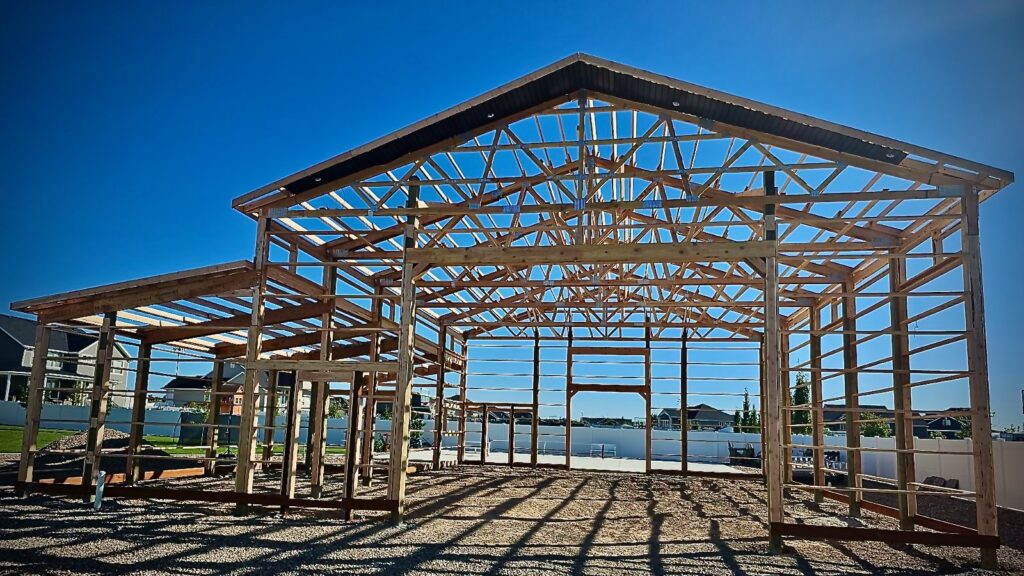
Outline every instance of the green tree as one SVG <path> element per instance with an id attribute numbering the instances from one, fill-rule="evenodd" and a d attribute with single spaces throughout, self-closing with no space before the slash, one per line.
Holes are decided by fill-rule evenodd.
<path id="1" fill-rule="evenodd" d="M 745 387 L 744 391 L 740 421 L 740 431 L 744 432 L 751 431 L 750 427 L 752 424 L 752 415 L 749 396 L 749 392 Z"/>
<path id="2" fill-rule="evenodd" d="M 791 402 L 793 406 L 805 405 L 809 404 L 810 400 L 809 379 L 807 375 L 801 372 L 796 374 L 796 384 L 793 390 Z M 794 410 L 791 415 L 792 431 L 795 434 L 810 434 L 810 410 Z"/>
<path id="3" fill-rule="evenodd" d="M 347 399 L 339 397 L 331 397 L 328 408 L 328 418 L 340 418 L 345 416 L 348 410 L 348 403 Z"/>
<path id="4" fill-rule="evenodd" d="M 733 418 L 733 425 L 734 429 L 737 429 L 740 424 L 741 420 L 740 410 L 736 410 L 734 413 Z"/>
<path id="5" fill-rule="evenodd" d="M 867 437 L 891 437 L 892 431 L 888 423 L 881 420 L 879 415 L 872 413 L 861 413 L 860 418 L 861 435 Z"/>
<path id="6" fill-rule="evenodd" d="M 959 439 L 966 439 L 972 437 L 972 423 L 969 417 L 960 417 L 956 419 L 961 425 L 961 429 L 957 432 L 956 437 Z"/>

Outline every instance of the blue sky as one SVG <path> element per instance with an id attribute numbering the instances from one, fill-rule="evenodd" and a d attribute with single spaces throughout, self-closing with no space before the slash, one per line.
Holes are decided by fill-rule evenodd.
<path id="1" fill-rule="evenodd" d="M 212 4 L 94 3 L 4 3 L 0 9 L 3 88 L 0 93 L 0 166 L 3 170 L 0 303 L 32 296 L 252 256 L 253 225 L 229 207 L 233 197 L 426 116 L 574 52 L 581 51 L 984 162 L 1024 174 L 1024 111 L 1019 104 L 1024 86 L 1024 4 L 1011 2 L 928 2 L 891 4 L 745 3 L 649 3 L 629 11 L 623 3 L 522 2 L 484 7 L 474 3 L 402 4 L 378 8 L 337 3 Z M 997 424 L 1021 423 L 1021 371 L 1017 362 L 1024 312 L 1018 293 L 1024 261 L 1018 249 L 1022 201 L 1018 183 L 981 207 L 993 403 Z M 580 400 L 587 415 L 605 410 L 596 400 Z"/>

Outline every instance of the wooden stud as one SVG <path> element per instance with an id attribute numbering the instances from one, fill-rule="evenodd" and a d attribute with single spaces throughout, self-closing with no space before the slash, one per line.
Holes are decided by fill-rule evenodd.
<path id="1" fill-rule="evenodd" d="M 257 272 L 256 281 L 252 288 L 251 307 L 251 323 L 248 331 L 245 374 L 243 389 L 242 411 L 239 425 L 238 454 L 235 481 L 235 493 L 250 495 L 253 489 L 254 473 L 252 463 L 255 458 L 256 440 L 256 404 L 259 390 L 259 369 L 252 365 L 260 357 L 265 307 L 264 296 L 267 281 L 266 264 L 268 260 L 269 238 L 267 233 L 268 219 L 265 213 L 261 213 L 258 218 L 256 246 L 254 260 Z M 244 513 L 248 506 L 242 501 L 235 506 L 238 513 Z"/>
<path id="2" fill-rule="evenodd" d="M 441 457 L 441 445 L 444 434 L 447 430 L 447 418 L 445 412 L 445 381 L 447 357 L 447 331 L 443 323 L 438 327 L 438 370 L 435 391 L 436 402 L 437 406 L 434 419 L 434 426 L 432 458 L 432 463 L 435 470 L 440 469 Z"/>
<path id="3" fill-rule="evenodd" d="M 390 451 L 388 497 L 398 501 L 398 509 L 390 515 L 393 523 L 400 523 L 405 512 L 405 496 L 409 451 L 412 392 L 412 384 L 414 373 L 414 355 L 416 324 L 415 263 L 405 258 L 402 264 L 401 304 L 396 394 L 392 419 L 392 442 Z M 418 219 L 411 215 L 406 222 L 404 249 L 407 251 L 416 247 L 418 228 Z M 414 207 L 418 201 L 419 186 L 409 186 L 408 207 Z"/>
<path id="4" fill-rule="evenodd" d="M 32 370 L 30 378 L 25 425 L 23 431 L 23 442 L 18 474 L 18 495 L 23 496 L 25 483 L 33 482 L 34 465 L 37 449 L 37 443 L 38 433 L 42 411 L 42 402 L 46 379 L 47 361 L 51 329 L 40 320 L 36 325 L 33 353 Z"/>
<path id="5" fill-rule="evenodd" d="M 149 383 L 150 361 L 152 353 L 152 345 L 142 343 L 138 346 L 139 355 L 133 393 L 133 402 L 129 442 L 127 453 L 125 473 L 128 485 L 134 484 L 139 480 L 141 472 L 141 459 L 136 457 L 138 448 L 144 437 L 147 398 Z"/>
<path id="6" fill-rule="evenodd" d="M 463 343 L 462 352 L 463 359 L 460 374 L 460 379 L 459 386 L 461 402 L 461 407 L 459 415 L 458 432 L 457 464 L 464 464 L 465 452 L 465 445 L 467 434 L 467 420 L 468 416 L 467 411 L 468 400 L 467 395 L 467 370 L 469 355 L 469 346 L 468 340 Z"/>
<path id="7" fill-rule="evenodd" d="M 989 380 L 979 220 L 978 193 L 971 187 L 964 187 L 961 205 L 964 218 L 961 227 L 967 339 L 970 394 L 971 404 L 972 445 L 976 499 L 977 528 L 979 535 L 994 537 L 998 535 L 995 484 L 995 471 L 991 437 L 991 407 L 989 393 Z M 982 568 L 997 569 L 996 548 L 983 548 L 981 552 Z"/>
<path id="8" fill-rule="evenodd" d="M 823 406 L 821 359 L 821 310 L 814 305 L 808 308 L 810 325 L 809 343 L 810 349 L 810 397 L 813 408 L 811 412 L 813 455 L 813 474 L 815 486 L 826 486 L 825 459 L 824 447 L 825 443 L 824 434 L 825 428 Z M 823 502 L 824 496 L 821 490 L 815 490 L 815 502 Z"/>
<path id="9" fill-rule="evenodd" d="M 269 462 L 273 456 L 277 423 L 280 372 L 275 369 L 267 371 L 267 389 L 265 403 L 265 409 L 263 426 L 262 461 L 260 469 L 265 470 L 269 469 Z"/>
<path id="10" fill-rule="evenodd" d="M 482 411 L 481 434 L 481 447 L 480 464 L 487 464 L 489 429 L 489 412 L 487 404 L 482 404 Z"/>
<path id="11" fill-rule="evenodd" d="M 101 466 L 107 411 L 110 394 L 110 379 L 113 351 L 116 347 L 114 330 L 117 320 L 117 312 L 113 312 L 105 314 L 99 335 L 91 398 L 89 424 L 85 457 L 83 462 L 82 481 L 83 486 L 91 487 L 96 485 Z M 85 502 L 92 502 L 94 494 L 86 494 Z"/>
<path id="12" fill-rule="evenodd" d="M 765 258 L 764 314 L 765 318 L 764 343 L 764 412 L 762 418 L 763 437 L 762 454 L 766 464 L 769 522 L 781 523 L 783 519 L 783 464 L 781 418 L 781 392 L 779 353 L 780 355 L 778 299 L 778 268 L 775 255 Z M 764 212 L 765 239 L 771 242 L 777 242 L 776 222 L 773 205 Z M 776 194 L 773 171 L 764 172 L 764 187 L 766 196 Z M 773 551 L 781 551 L 781 534 L 770 530 L 770 546 Z"/>
<path id="13" fill-rule="evenodd" d="M 297 378 L 293 378 L 288 398 L 282 460 L 281 489 L 280 493 L 288 499 L 295 498 L 295 481 L 298 459 L 298 452 L 300 436 L 300 427 L 302 388 L 301 382 Z M 286 503 L 282 508 L 282 512 L 286 512 L 288 507 Z M 275 373 L 270 376 L 276 379 L 279 375 Z"/>
<path id="14" fill-rule="evenodd" d="M 310 409 L 308 421 L 307 439 L 307 461 L 310 474 L 310 493 L 312 498 L 321 498 L 325 474 L 327 430 L 326 426 L 329 410 L 330 379 L 325 378 L 312 379 Z M 332 308 L 322 314 L 320 320 L 323 331 L 319 353 L 319 368 L 360 370 L 362 367 L 350 364 L 343 366 L 331 360 L 333 336 L 331 331 L 334 327 L 334 310 Z M 323 266 L 321 289 L 325 294 L 335 295 L 337 289 L 338 277 L 336 268 Z M 306 361 L 301 364 L 304 369 L 313 369 L 312 362 Z M 301 373 L 296 375 L 296 381 L 302 379 Z"/>
<path id="15" fill-rule="evenodd" d="M 897 295 L 906 279 L 906 262 L 901 259 L 894 259 L 889 261 L 889 290 L 894 294 L 889 301 L 891 327 L 893 332 L 890 336 L 892 355 L 892 374 L 894 405 L 897 487 L 901 492 L 897 494 L 900 528 L 904 530 L 913 530 L 915 525 L 916 507 L 916 497 L 911 491 L 916 478 L 915 458 L 912 451 L 915 446 L 911 392 L 909 344 L 909 336 L 904 332 L 907 321 L 907 297 Z"/>
<path id="16" fill-rule="evenodd" d="M 651 336 L 651 329 L 648 325 L 645 329 L 644 379 L 644 388 L 643 395 L 645 403 L 645 415 L 644 419 L 645 425 L 645 472 L 649 474 L 652 470 L 652 457 L 653 435 L 652 409 L 651 352 L 650 344 Z M 648 323 L 651 321 L 648 315 L 644 320 Z"/>
<path id="17" fill-rule="evenodd" d="M 842 297 L 842 307 L 844 386 L 846 413 L 847 477 L 848 486 L 852 488 L 860 488 L 862 483 L 860 476 L 862 468 L 861 463 L 860 438 L 859 381 L 856 369 L 858 365 L 856 323 L 857 318 L 855 288 L 852 282 L 848 282 L 845 287 L 845 292 L 850 295 Z M 853 491 L 849 497 L 849 516 L 860 517 L 860 505 L 861 495 L 859 491 Z"/>
<path id="18" fill-rule="evenodd" d="M 537 467 L 538 461 L 539 424 L 540 416 L 539 407 L 540 401 L 541 352 L 539 331 L 534 331 L 532 390 L 531 434 L 530 457 L 530 462 L 533 467 Z"/>
<path id="19" fill-rule="evenodd" d="M 356 499 L 359 476 L 359 464 L 364 447 L 359 429 L 359 424 L 362 420 L 362 397 L 369 381 L 368 375 L 361 373 L 355 373 L 350 391 L 349 400 L 348 427 L 346 437 L 346 442 L 344 496 L 347 501 Z M 354 520 L 354 508 L 347 508 L 346 513 L 346 520 L 350 521 Z"/>
<path id="20" fill-rule="evenodd" d="M 792 445 L 792 410 L 790 410 L 792 403 L 792 389 L 790 365 L 789 333 L 781 333 L 779 340 L 780 346 L 780 359 L 782 394 L 782 432 L 783 442 L 787 447 L 782 450 L 785 483 L 793 482 L 792 449 L 787 446 Z M 780 317 L 779 324 L 785 332 L 789 327 L 784 323 L 784 319 Z"/>
<path id="21" fill-rule="evenodd" d="M 688 330 L 681 330 L 680 347 L 680 442 L 681 464 L 681 472 L 685 477 L 688 473 L 688 434 L 689 430 L 688 411 Z"/>
<path id="22" fill-rule="evenodd" d="M 565 465 L 567 470 L 571 468 L 571 446 L 572 426 L 571 407 L 573 392 L 572 393 L 573 383 L 573 357 L 572 353 L 573 345 L 573 332 L 571 326 L 568 330 L 567 339 L 566 366 L 566 390 L 565 413 Z"/>
<path id="23" fill-rule="evenodd" d="M 363 449 L 360 455 L 360 463 L 359 472 L 362 484 L 367 487 L 371 484 L 373 475 L 373 456 L 375 441 L 376 408 L 377 404 L 376 396 L 379 373 L 375 371 L 367 372 L 367 383 L 365 391 L 366 405 L 363 415 L 362 443 Z M 384 289 L 379 285 L 375 285 L 373 292 L 375 298 L 371 306 L 372 310 L 371 323 L 375 325 L 381 325 L 383 318 L 383 299 Z M 381 341 L 380 333 L 375 331 L 369 335 L 369 344 L 368 357 L 371 362 L 379 362 Z"/>

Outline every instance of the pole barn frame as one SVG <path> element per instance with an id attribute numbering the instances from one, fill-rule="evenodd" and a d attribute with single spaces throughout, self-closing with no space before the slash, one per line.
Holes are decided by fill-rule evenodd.
<path id="1" fill-rule="evenodd" d="M 101 331 L 141 351 L 130 359 L 145 384 L 162 349 L 184 350 L 215 367 L 239 362 L 245 369 L 238 456 L 220 457 L 215 433 L 201 464 L 210 475 L 221 465 L 234 468 L 234 492 L 163 490 L 164 497 L 262 505 L 386 511 L 396 523 L 405 516 L 414 400 L 421 390 L 444 423 L 431 438 L 427 462 L 467 464 L 467 418 L 508 416 L 512 444 L 516 414 L 531 417 L 529 462 L 515 462 L 513 445 L 506 465 L 538 466 L 540 412 L 564 415 L 564 469 L 573 455 L 571 396 L 578 391 L 639 392 L 652 407 L 652 396 L 673 395 L 685 423 L 687 398 L 699 395 L 690 357 L 704 343 L 745 344 L 761 356 L 758 395 L 772 547 L 780 550 L 784 538 L 940 543 L 980 548 L 984 566 L 994 566 L 997 536 L 978 205 L 1014 181 L 1005 170 L 578 53 L 439 114 L 234 199 L 233 207 L 258 223 L 254 259 L 19 302 L 11 308 L 38 316 L 42 344 L 53 330 Z M 916 498 L 937 492 L 914 477 L 913 419 L 951 414 L 920 402 L 929 388 L 965 390 L 971 405 L 954 416 L 968 419 L 974 434 L 972 489 L 941 491 L 977 501 L 976 530 L 917 515 Z M 260 425 L 256 415 L 267 404 L 266 375 L 293 373 L 292 395 L 303 381 L 313 383 L 308 477 L 295 477 L 298 429 L 288 429 L 283 466 L 257 455 L 258 430 L 278 427 L 273 418 Z M 877 479 L 861 474 L 859 434 L 839 448 L 848 464 L 846 489 L 826 486 L 825 429 L 838 426 L 855 431 L 872 419 L 895 427 L 898 476 L 892 488 L 869 488 Z M 590 384 L 566 362 L 562 405 L 542 400 L 541 347 L 550 343 L 566 348 L 566 355 L 644 356 L 645 385 Z M 474 374 L 467 366 L 471 347 L 516 340 L 533 353 L 532 386 L 503 389 L 508 400 L 472 399 Z M 900 530 L 807 526 L 786 515 L 797 490 L 848 503 L 851 517 L 863 508 L 900 518 Z M 342 498 L 325 495 L 339 482 L 325 464 L 326 416 L 333 395 L 350 398 L 352 454 L 346 459 Z M 47 362 L 34 363 L 18 490 L 47 490 L 32 476 Z M 660 342 L 672 346 L 681 370 L 669 393 L 657 389 L 650 376 L 651 356 Z M 150 495 L 132 441 L 130 487 L 115 487 L 110 495 Z M 788 392 L 797 373 L 809 373 L 810 403 L 793 404 Z M 382 479 L 387 482 L 386 498 L 359 498 L 358 487 Z M 808 412 L 809 442 L 796 439 L 793 412 Z M 679 474 L 700 475 L 686 463 L 687 432 L 680 429 Z M 280 491 L 270 493 L 254 482 L 254 474 L 278 474 Z M 102 454 L 102 412 L 90 424 L 97 462 Z M 803 464 L 812 468 L 812 485 L 793 483 L 792 471 Z M 870 502 L 871 493 L 895 493 L 898 509 Z M 393 428 L 377 430 L 381 405 L 392 406 Z M 841 403 L 841 422 L 824 420 L 828 402 Z M 887 357 L 870 356 L 872 340 L 886 341 Z M 227 394 L 219 370 L 210 403 Z M 892 404 L 868 417 L 858 405 Z M 294 425 L 299 405 L 290 399 L 287 420 Z M 964 322 L 950 324 L 948 310 L 960 310 Z M 102 398 L 106 377 L 97 376 L 96 398 Z M 391 445 L 386 454 L 373 449 L 386 436 Z M 145 422 L 135 421 L 132 438 L 140 438 Z M 478 463 L 487 463 L 486 432 Z M 888 310 L 882 325 L 870 313 Z M 646 469 L 654 471 L 649 441 Z M 643 426 L 651 437 L 650 407 Z"/>

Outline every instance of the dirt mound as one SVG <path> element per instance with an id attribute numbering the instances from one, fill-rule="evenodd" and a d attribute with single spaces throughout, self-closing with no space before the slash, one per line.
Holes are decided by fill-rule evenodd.
<path id="1" fill-rule="evenodd" d="M 50 451 L 72 451 L 85 450 L 87 446 L 88 436 L 88 431 L 84 431 L 55 440 L 43 448 L 43 450 Z M 129 441 L 129 435 L 125 433 L 109 428 L 105 428 L 104 432 L 103 445 L 105 450 L 113 450 L 126 448 Z"/>

